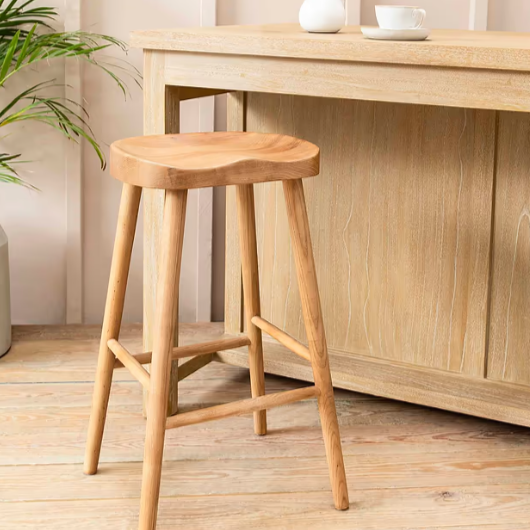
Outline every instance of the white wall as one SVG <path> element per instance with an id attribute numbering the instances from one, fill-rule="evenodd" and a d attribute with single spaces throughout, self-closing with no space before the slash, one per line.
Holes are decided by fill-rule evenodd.
<path id="1" fill-rule="evenodd" d="M 469 4 L 467 0 L 415 0 L 411 3 L 427 10 L 427 18 L 425 24 L 427 27 L 438 28 L 467 29 L 469 21 Z M 361 23 L 368 25 L 377 25 L 374 6 L 382 3 L 386 4 L 401 5 L 404 3 L 400 0 L 385 0 L 382 2 L 379 0 L 363 0 L 361 8 Z"/>
<path id="2" fill-rule="evenodd" d="M 84 256 L 84 322 L 89 323 L 101 322 L 108 277 L 121 188 L 120 183 L 111 178 L 108 171 L 101 172 L 97 158 L 86 148 L 83 164 Z M 127 41 L 131 30 L 200 25 L 200 0 L 129 0 L 95 1 L 83 2 L 82 18 L 83 29 L 108 34 Z M 120 138 L 142 134 L 143 110 L 141 91 L 131 84 L 132 97 L 126 101 L 110 79 L 102 73 L 91 68 L 84 71 L 84 96 L 88 102 L 91 116 L 90 122 L 97 137 L 107 145 Z M 195 321 L 195 294 L 197 264 L 196 231 L 197 206 L 196 195 L 190 194 L 183 261 L 181 288 L 181 321 Z M 142 217 L 141 215 L 135 245 L 124 317 L 126 321 L 142 321 Z M 188 102 L 183 106 L 182 119 L 182 132 L 198 130 L 198 102 Z M 142 71 L 142 51 L 131 49 L 128 61 Z"/>
<path id="3" fill-rule="evenodd" d="M 65 186 L 64 141 L 56 132 L 41 124 L 26 123 L 13 125 L 2 129 L 0 152 L 22 153 L 22 159 L 34 161 L 19 167 L 23 175 L 42 191 L 36 192 L 10 185 L 0 184 L 0 222 L 8 235 L 11 260 L 12 311 L 15 322 L 24 323 L 52 323 L 63 322 L 65 318 L 65 223 L 64 218 Z M 11 79 L 2 91 L 2 105 L 11 97 L 28 87 L 43 81 L 64 78 L 64 65 L 60 60 L 49 67 L 41 65 L 37 70 L 29 69 Z M 61 19 L 56 26 L 59 31 L 63 29 L 62 19 L 62 0 L 39 1 L 39 4 L 55 7 L 61 13 Z M 57 89 L 57 95 L 65 94 L 62 89 Z"/>
<path id="4" fill-rule="evenodd" d="M 500 31 L 511 31 L 530 32 L 530 0 L 489 0 L 488 29 Z"/>
<path id="5" fill-rule="evenodd" d="M 11 127 L 12 135 L 1 141 L 2 151 L 13 152 L 24 151 L 25 157 L 35 161 L 23 169 L 26 176 L 43 191 L 38 193 L 8 185 L 0 186 L 0 221 L 9 235 L 12 284 L 13 322 L 28 324 L 63 324 L 66 320 L 66 212 L 67 206 L 65 166 L 66 142 L 58 133 L 39 125 L 29 124 Z M 83 226 L 83 273 L 82 282 L 84 323 L 101 323 L 121 189 L 120 183 L 111 178 L 108 171 L 102 172 L 95 154 L 84 145 L 82 160 L 83 185 L 82 194 Z M 200 25 L 201 0 L 111 0 L 83 0 L 81 8 L 82 29 L 112 35 L 128 42 L 130 31 L 141 29 Z M 109 144 L 118 138 L 142 134 L 143 106 L 141 89 L 130 83 L 131 95 L 126 102 L 121 92 L 109 78 L 93 67 L 86 67 L 83 77 L 83 95 L 90 114 L 90 125 L 107 153 Z M 197 230 L 197 197 L 190 193 L 184 254 L 181 302 L 181 318 L 186 321 L 194 321 L 196 309 L 197 246 L 195 234 Z M 138 235 L 135 247 L 125 311 L 125 321 L 140 322 L 142 317 L 142 216 L 140 216 Z M 42 81 L 42 77 L 65 80 L 64 62 L 57 61 L 36 71 L 14 78 L 10 91 L 17 94 L 19 88 Z M 198 102 L 185 102 L 182 114 L 182 131 L 199 130 Z M 127 60 L 142 71 L 142 51 L 131 50 Z M 63 7 L 65 0 L 43 0 L 39 4 Z M 121 53 L 113 52 L 114 57 L 126 58 Z M 82 0 L 67 0 L 70 6 Z M 63 30 L 64 24 L 56 29 Z"/>

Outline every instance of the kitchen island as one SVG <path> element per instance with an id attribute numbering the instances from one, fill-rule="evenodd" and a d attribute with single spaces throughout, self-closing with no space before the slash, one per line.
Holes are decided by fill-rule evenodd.
<path id="1" fill-rule="evenodd" d="M 358 27 L 348 27 L 337 35 L 307 35 L 297 24 L 144 31 L 133 33 L 133 46 L 145 49 L 145 134 L 178 133 L 180 101 L 228 92 L 230 130 L 288 133 L 318 144 L 323 152 L 321 176 L 304 181 L 334 382 L 338 387 L 528 426 L 530 417 L 530 115 L 530 34 L 438 30 L 425 42 L 370 41 L 363 38 Z M 256 207 L 263 317 L 303 342 L 304 332 L 283 196 L 277 183 L 256 186 Z M 151 350 L 163 194 L 149 190 L 145 198 L 144 349 Z M 234 189 L 227 189 L 226 290 L 225 333 L 235 336 L 243 330 L 240 264 Z M 273 341 L 264 341 L 266 371 L 290 377 L 312 380 L 310 365 Z M 214 359 L 246 367 L 248 353 L 243 349 L 217 353 Z M 173 384 L 209 359 L 200 358 L 173 374 Z M 172 409 L 176 407 L 176 392 L 172 392 Z"/>

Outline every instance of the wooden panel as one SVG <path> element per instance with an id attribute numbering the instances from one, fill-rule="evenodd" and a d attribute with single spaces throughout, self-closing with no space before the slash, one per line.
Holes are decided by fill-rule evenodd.
<path id="1" fill-rule="evenodd" d="M 449 372 L 370 357 L 369 356 L 329 349 L 330 361 L 335 387 L 443 409 L 530 427 L 530 390 L 522 386 Z M 265 371 L 269 373 L 311 382 L 313 378 L 312 370 L 306 361 L 274 342 L 264 341 Z M 240 349 L 217 353 L 217 358 L 227 363 L 242 367 L 248 366 L 248 356 Z M 463 421 L 472 421 L 469 417 Z"/>
<path id="2" fill-rule="evenodd" d="M 433 30 L 429 40 L 422 42 L 371 41 L 363 38 L 359 26 L 346 27 L 338 34 L 308 34 L 297 24 L 279 24 L 252 26 L 228 26 L 212 28 L 187 28 L 139 31 L 133 32 L 131 36 L 132 46 L 153 49 L 256 56 L 286 57 L 308 59 L 324 59 L 330 61 L 358 61 L 374 63 L 423 65 L 428 66 L 448 66 L 466 68 L 530 71 L 530 35 L 526 33 L 449 30 Z"/>
<path id="3" fill-rule="evenodd" d="M 226 217 L 226 233 L 225 288 L 225 328 L 228 333 L 237 333 L 243 331 L 244 325 L 243 311 L 242 280 L 241 273 L 242 269 L 239 242 L 239 232 L 237 212 L 236 191 L 236 186 L 229 186 L 226 190 L 226 211 L 230 212 Z M 246 94 L 242 92 L 228 94 L 227 107 L 228 114 L 227 121 L 227 131 L 246 131 Z"/>
<path id="4" fill-rule="evenodd" d="M 248 94 L 247 131 L 274 131 L 296 135 L 314 142 L 322 148 L 322 176 L 305 181 L 308 207 L 328 341 L 331 348 L 482 377 L 484 368 L 493 174 L 495 116 L 492 112 L 347 101 Z M 263 317 L 297 338 L 305 340 L 296 278 L 282 190 L 277 184 L 256 185 L 257 218 Z"/>
<path id="5" fill-rule="evenodd" d="M 158 261 L 161 254 L 161 238 L 164 209 L 165 194 L 163 190 L 146 189 L 143 194 L 144 214 L 144 265 L 143 308 L 144 326 L 143 347 L 144 351 L 152 351 L 154 338 L 153 336 L 157 303 Z M 163 53 L 147 51 L 144 55 L 144 73 L 146 80 L 144 87 L 144 135 L 150 135 L 180 132 L 180 102 L 178 89 L 165 86 L 164 79 L 165 57 Z M 178 361 L 173 361 L 172 368 L 170 390 L 168 400 L 168 415 L 175 414 L 178 408 Z M 178 347 L 178 311 L 174 339 L 174 344 Z"/>
<path id="6" fill-rule="evenodd" d="M 530 116 L 511 113 L 500 113 L 499 118 L 494 238 L 491 316 L 488 375 L 490 379 L 530 385 L 530 207 Z"/>
<path id="7" fill-rule="evenodd" d="M 167 54 L 166 82 L 171 85 L 182 86 L 193 86 L 217 89 L 263 92 L 336 98 L 452 106 L 456 107 L 522 111 L 530 111 L 530 73 L 526 72 L 491 70 L 482 70 L 353 62 L 338 62 L 319 60 L 292 59 L 279 57 L 260 57 L 179 52 Z"/>

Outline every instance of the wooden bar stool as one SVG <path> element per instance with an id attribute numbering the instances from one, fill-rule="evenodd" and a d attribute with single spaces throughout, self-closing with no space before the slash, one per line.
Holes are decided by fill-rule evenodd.
<path id="1" fill-rule="evenodd" d="M 318 175 L 319 169 L 319 150 L 314 144 L 291 137 L 273 134 L 241 133 L 206 133 L 139 137 L 114 142 L 111 149 L 111 174 L 124 182 L 99 355 L 92 414 L 90 420 L 84 470 L 91 475 L 97 472 L 113 370 L 125 366 L 149 392 L 140 517 L 140 530 L 155 530 L 159 497 L 165 430 L 246 413 L 254 412 L 254 428 L 257 435 L 266 435 L 266 409 L 315 397 L 318 401 L 335 507 L 343 511 L 349 507 L 346 479 L 319 295 L 302 182 L 302 178 Z M 173 347 L 188 189 L 236 184 L 247 330 L 248 336 L 239 336 L 193 346 Z M 283 181 L 309 348 L 261 318 L 253 183 Z M 166 189 L 153 352 L 132 355 L 118 342 L 128 274 L 142 188 Z M 248 345 L 252 399 L 189 412 L 166 418 L 171 363 L 174 359 L 208 354 Z M 312 364 L 315 386 L 265 396 L 264 372 L 261 329 Z M 151 363 L 150 373 L 141 365 Z"/>

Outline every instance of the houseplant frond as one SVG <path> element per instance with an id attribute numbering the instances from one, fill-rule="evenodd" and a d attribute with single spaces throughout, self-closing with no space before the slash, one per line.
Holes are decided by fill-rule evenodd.
<path id="1" fill-rule="evenodd" d="M 24 37 L 19 29 L 10 39 L 0 40 L 0 58 L 2 62 L 0 68 L 0 86 L 3 86 L 8 79 L 27 66 L 57 58 L 75 58 L 85 60 L 89 63 L 102 69 L 114 79 L 122 91 L 126 94 L 127 88 L 126 83 L 94 55 L 111 47 L 118 47 L 125 52 L 127 48 L 123 42 L 112 37 L 79 31 L 58 33 L 48 33 L 41 35 L 36 35 L 37 25 L 34 25 Z M 127 74 L 131 76 L 135 82 L 139 84 L 140 73 L 133 67 L 129 66 Z"/>
<path id="2" fill-rule="evenodd" d="M 83 137 L 92 146 L 100 160 L 102 168 L 106 166 L 104 155 L 95 138 L 92 130 L 86 120 L 88 113 L 83 107 L 71 99 L 60 97 L 41 96 L 42 91 L 55 85 L 51 82 L 44 82 L 29 88 L 18 95 L 0 112 L 0 128 L 18 122 L 24 122 L 30 120 L 41 122 L 59 131 L 70 140 L 77 142 Z"/>
<path id="3" fill-rule="evenodd" d="M 57 16 L 57 12 L 51 7 L 31 7 L 35 0 L 28 0 L 17 6 L 17 0 L 0 0 L 0 39 L 7 39 L 12 37 L 20 30 L 24 38 L 27 34 L 29 30 L 19 27 L 23 25 L 37 25 L 52 29 L 48 22 L 53 20 Z"/>
<path id="4" fill-rule="evenodd" d="M 27 67 L 55 59 L 80 60 L 100 69 L 114 81 L 126 97 L 128 91 L 124 76 L 131 78 L 136 84 L 140 85 L 141 76 L 138 70 L 127 63 L 120 63 L 115 60 L 109 61 L 100 53 L 114 47 L 126 52 L 127 48 L 125 43 L 114 37 L 81 31 L 67 32 L 57 32 L 51 27 L 58 15 L 52 7 L 34 7 L 35 0 L 0 0 L 0 90 L 5 87 L 7 82 L 16 74 Z M 99 157 L 102 169 L 106 166 L 104 154 L 87 122 L 88 114 L 84 106 L 68 98 L 48 95 L 45 90 L 60 86 L 53 81 L 46 81 L 30 87 L 11 99 L 0 111 L 0 128 L 22 122 L 35 121 L 43 123 L 57 130 L 70 140 L 78 142 L 84 138 Z M 20 163 L 20 155 L 0 154 L 0 181 L 30 186 L 21 179 L 13 165 Z"/>
<path id="5" fill-rule="evenodd" d="M 0 183 L 8 183 L 20 185 L 32 189 L 36 189 L 34 186 L 20 178 L 15 168 L 16 164 L 24 163 L 24 161 L 20 160 L 20 154 L 13 155 L 5 153 L 0 153 Z"/>

